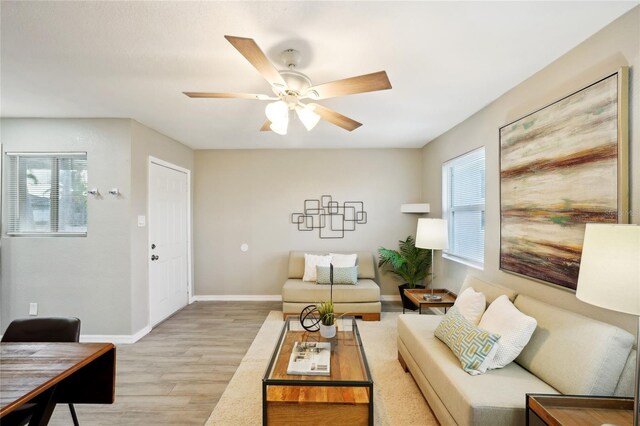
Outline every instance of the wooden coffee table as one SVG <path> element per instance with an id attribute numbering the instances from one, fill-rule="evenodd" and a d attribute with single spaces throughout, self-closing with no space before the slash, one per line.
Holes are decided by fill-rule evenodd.
<path id="1" fill-rule="evenodd" d="M 299 317 L 289 316 L 286 320 L 263 379 L 262 391 L 263 425 L 281 425 L 302 424 L 325 425 L 338 424 L 361 425 L 373 425 L 373 383 L 355 318 L 351 317 L 343 317 L 338 320 L 338 330 L 335 339 L 324 339 L 316 332 L 307 332 L 300 326 Z M 287 368 L 292 349 L 296 342 L 332 342 L 330 376 L 315 376 L 287 375 Z"/>
<path id="2" fill-rule="evenodd" d="M 422 307 L 435 308 L 440 307 L 444 308 L 446 313 L 447 308 L 453 306 L 457 297 L 456 294 L 446 289 L 405 289 L 404 292 L 405 296 L 419 309 L 419 313 L 422 314 Z M 431 294 L 432 292 L 442 298 L 439 300 L 429 300 L 422 298 L 426 294 Z"/>

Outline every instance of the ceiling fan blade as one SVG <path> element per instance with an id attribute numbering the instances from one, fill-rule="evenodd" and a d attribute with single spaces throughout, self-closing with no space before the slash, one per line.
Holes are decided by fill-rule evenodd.
<path id="1" fill-rule="evenodd" d="M 253 39 L 225 35 L 225 37 L 258 71 L 271 85 L 286 87 L 286 83 L 282 77 Z"/>
<path id="2" fill-rule="evenodd" d="M 266 120 L 263 124 L 260 129 L 261 132 L 266 131 L 271 131 L 270 126 L 272 121 Z"/>
<path id="3" fill-rule="evenodd" d="M 260 94 L 232 93 L 222 93 L 200 92 L 182 92 L 187 96 L 191 98 L 232 98 L 245 99 L 266 100 L 273 98 L 266 95 Z"/>
<path id="4" fill-rule="evenodd" d="M 346 130 L 351 131 L 355 130 L 363 124 L 330 109 L 314 103 L 307 104 L 313 107 L 313 111 L 317 114 L 323 119 Z"/>
<path id="5" fill-rule="evenodd" d="M 344 79 L 318 85 L 307 89 L 307 93 L 314 91 L 318 93 L 318 96 L 308 96 L 314 99 L 322 99 L 375 91 L 391 89 L 391 84 L 385 71 L 378 72 Z"/>

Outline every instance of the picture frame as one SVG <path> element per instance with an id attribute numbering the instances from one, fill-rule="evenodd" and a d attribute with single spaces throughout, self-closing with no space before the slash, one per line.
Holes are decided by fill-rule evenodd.
<path id="1" fill-rule="evenodd" d="M 571 290 L 576 290 L 585 223 L 627 223 L 629 218 L 628 101 L 628 67 L 623 67 L 589 85 L 501 127 L 499 131 L 500 186 L 500 270 Z"/>

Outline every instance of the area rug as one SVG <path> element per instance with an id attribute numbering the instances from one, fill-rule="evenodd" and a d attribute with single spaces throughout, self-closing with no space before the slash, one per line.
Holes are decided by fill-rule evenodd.
<path id="1" fill-rule="evenodd" d="M 396 328 L 397 313 L 382 313 L 381 321 L 364 322 L 359 320 L 358 325 L 374 382 L 374 425 L 439 425 L 410 374 L 404 372 L 397 361 Z M 271 311 L 261 328 L 207 422 L 206 426 L 221 425 L 259 425 L 262 420 L 261 391 L 261 381 L 271 354 L 283 325 L 281 312 Z"/>

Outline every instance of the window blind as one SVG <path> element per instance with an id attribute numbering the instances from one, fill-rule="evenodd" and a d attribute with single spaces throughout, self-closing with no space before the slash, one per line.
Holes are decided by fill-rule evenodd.
<path id="1" fill-rule="evenodd" d="M 8 235 L 86 235 L 87 229 L 87 153 L 7 153 L 6 159 Z"/>
<path id="2" fill-rule="evenodd" d="M 444 163 L 443 168 L 443 195 L 444 217 L 448 220 L 449 234 L 449 249 L 444 251 L 450 258 L 463 260 L 479 266 L 484 264 L 484 233 L 485 205 L 485 151 L 483 147 Z"/>

